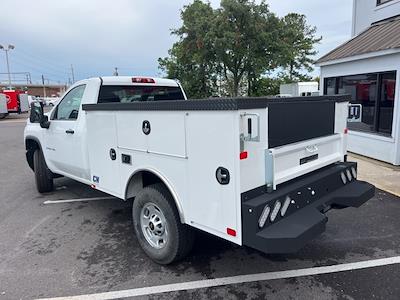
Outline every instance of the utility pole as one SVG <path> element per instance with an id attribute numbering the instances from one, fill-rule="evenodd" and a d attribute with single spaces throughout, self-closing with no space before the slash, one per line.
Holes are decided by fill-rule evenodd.
<path id="1" fill-rule="evenodd" d="M 44 101 L 46 97 L 45 79 L 43 73 L 42 75 L 42 81 L 43 87 Z"/>
<path id="2" fill-rule="evenodd" d="M 71 65 L 71 69 L 72 79 L 72 83 L 76 82 L 75 81 L 74 69 L 72 63 Z"/>
<path id="3" fill-rule="evenodd" d="M 9 64 L 8 51 L 11 50 L 15 49 L 15 46 L 10 44 L 10 45 L 6 46 L 8 47 L 6 48 L 1 45 L 0 44 L 0 49 L 4 50 L 6 54 L 6 59 L 7 69 L 8 77 L 9 89 L 13 88 L 12 87 L 11 80 L 10 66 Z"/>
<path id="4" fill-rule="evenodd" d="M 114 70 L 113 76 L 119 76 L 118 69 L 119 68 L 115 67 L 115 72 Z"/>

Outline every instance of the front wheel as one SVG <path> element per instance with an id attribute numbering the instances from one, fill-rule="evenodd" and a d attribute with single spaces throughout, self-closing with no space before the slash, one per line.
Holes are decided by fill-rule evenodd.
<path id="1" fill-rule="evenodd" d="M 133 204 L 133 223 L 135 232 L 140 245 L 144 251 L 151 259 L 157 263 L 165 265 L 179 260 L 185 257 L 190 251 L 194 242 L 194 234 L 188 226 L 180 222 L 179 215 L 172 197 L 166 187 L 161 184 L 155 184 L 144 188 L 136 197 Z"/>
<path id="2" fill-rule="evenodd" d="M 36 149 L 34 153 L 33 160 L 34 158 L 34 167 L 35 179 L 38 192 L 41 193 L 51 192 L 53 189 L 53 177 L 51 172 L 48 168 L 43 155 L 42 151 L 40 149 Z"/>

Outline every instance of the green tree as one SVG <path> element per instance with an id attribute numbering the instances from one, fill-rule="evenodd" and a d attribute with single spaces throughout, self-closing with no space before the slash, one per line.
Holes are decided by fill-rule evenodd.
<path id="1" fill-rule="evenodd" d="M 282 27 L 281 25 L 282 30 L 280 39 L 281 41 L 281 65 L 284 70 L 283 78 L 284 76 L 288 82 L 307 80 L 311 80 L 311 77 L 301 72 L 303 71 L 312 72 L 314 61 L 312 57 L 318 53 L 314 48 L 315 44 L 320 42 L 322 38 L 316 36 L 317 29 L 313 26 L 308 25 L 306 18 L 304 15 L 294 13 L 290 13 L 281 19 Z"/>
<path id="2" fill-rule="evenodd" d="M 250 96 L 270 94 L 276 94 L 278 82 L 292 82 L 298 80 L 308 80 L 307 74 L 301 72 L 312 70 L 312 56 L 316 54 L 313 45 L 321 40 L 315 36 L 316 29 L 307 24 L 305 16 L 296 14 L 290 14 L 281 19 L 269 10 L 267 3 L 263 0 L 258 4 L 253 0 L 221 0 L 221 7 L 213 10 L 209 2 L 205 3 L 200 0 L 194 0 L 192 4 L 185 6 L 181 12 L 182 26 L 171 32 L 179 38 L 169 51 L 169 57 L 159 58 L 159 65 L 169 78 L 176 78 L 180 80 L 190 98 L 200 98 L 218 95 L 240 96 L 246 94 Z M 267 75 L 276 74 L 276 68 L 282 68 L 282 73 L 276 78 L 268 79 Z M 271 88 L 267 88 L 266 84 L 271 84 Z"/>
<path id="3" fill-rule="evenodd" d="M 245 77 L 247 80 L 247 91 L 250 96 L 253 90 L 252 85 L 262 74 L 274 68 L 276 55 L 277 43 L 279 19 L 274 14 L 270 12 L 267 4 L 263 0 L 260 4 L 247 0 L 221 0 L 221 8 L 217 10 L 217 15 L 215 23 L 215 50 L 217 61 L 219 62 L 224 80 L 228 83 L 229 89 L 229 93 L 233 96 L 238 96 L 240 92 L 241 83 Z"/>
<path id="4" fill-rule="evenodd" d="M 284 80 L 278 77 L 273 78 L 267 77 L 263 77 L 256 79 L 255 83 L 254 81 L 252 96 L 261 97 L 278 95 L 280 92 L 280 85 L 284 83 Z"/>
<path id="5" fill-rule="evenodd" d="M 216 70 L 214 44 L 213 27 L 212 23 L 215 13 L 209 3 L 204 3 L 199 0 L 195 0 L 191 5 L 185 6 L 181 12 L 181 18 L 184 24 L 178 29 L 171 33 L 179 37 L 179 41 L 175 43 L 169 51 L 169 57 L 159 59 L 159 65 L 161 69 L 166 72 L 169 78 L 175 78 L 180 80 L 188 96 L 194 98 L 200 98 L 212 96 L 215 92 L 216 86 Z"/>

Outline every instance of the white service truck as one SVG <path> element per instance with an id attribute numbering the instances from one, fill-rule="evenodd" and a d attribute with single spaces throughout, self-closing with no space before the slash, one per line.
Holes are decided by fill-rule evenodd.
<path id="1" fill-rule="evenodd" d="M 357 164 L 347 161 L 346 148 L 347 121 L 349 98 L 345 96 L 307 97 L 277 100 L 273 98 L 217 98 L 202 100 L 187 100 L 180 84 L 173 80 L 139 77 L 103 77 L 84 80 L 73 85 L 51 112 L 43 114 L 43 104 L 33 103 L 25 131 L 26 156 L 29 166 L 34 170 L 38 191 L 42 193 L 53 190 L 53 177 L 65 176 L 124 200 L 133 199 L 133 227 L 141 247 L 150 258 L 161 264 L 168 264 L 185 256 L 193 245 L 195 228 L 240 245 L 248 246 L 267 253 L 286 253 L 295 252 L 324 231 L 327 220 L 325 213 L 332 208 L 358 207 L 374 196 L 374 186 L 357 180 Z"/>

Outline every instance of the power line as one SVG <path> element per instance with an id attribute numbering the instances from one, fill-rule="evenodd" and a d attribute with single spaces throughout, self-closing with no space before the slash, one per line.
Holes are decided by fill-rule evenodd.
<path id="1" fill-rule="evenodd" d="M 57 78 L 57 81 L 62 81 L 67 82 L 67 78 L 71 75 L 68 73 L 72 72 L 72 77 L 75 82 L 75 72 L 71 64 L 71 71 L 69 71 L 69 67 L 59 65 L 39 57 L 35 55 L 29 54 L 24 51 L 18 51 L 17 55 L 14 55 L 12 61 L 17 65 L 26 69 L 32 70 L 36 79 L 41 79 L 41 74 L 46 74 L 51 76 Z"/>
<path id="2" fill-rule="evenodd" d="M 54 61 L 51 61 L 38 56 L 31 53 L 28 53 L 21 49 L 19 49 L 18 54 L 21 54 L 30 60 L 32 60 L 40 62 L 49 66 L 52 68 L 59 70 L 64 70 L 68 68 L 66 67 L 68 66 L 59 64 Z"/>
<path id="3" fill-rule="evenodd" d="M 41 65 L 40 66 L 36 64 L 31 61 L 26 61 L 22 60 L 18 57 L 14 57 L 13 60 L 13 62 L 25 67 L 31 68 L 39 72 L 39 73 L 44 71 L 45 69 L 46 71 L 46 73 L 50 73 L 54 75 L 61 75 L 65 76 L 68 72 L 67 69 L 56 71 L 58 70 L 52 70 L 48 68 Z"/>
<path id="4" fill-rule="evenodd" d="M 45 73 L 43 74 L 47 74 L 57 78 L 62 78 L 63 80 L 68 77 L 68 72 L 55 72 L 47 70 L 44 68 L 38 67 L 30 63 L 25 63 L 27 62 L 22 63 L 19 59 L 15 60 L 14 58 L 13 63 L 15 64 L 25 68 L 25 69 L 29 69 L 33 71 L 37 74 L 39 75 Z"/>

